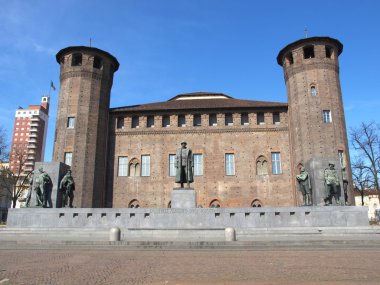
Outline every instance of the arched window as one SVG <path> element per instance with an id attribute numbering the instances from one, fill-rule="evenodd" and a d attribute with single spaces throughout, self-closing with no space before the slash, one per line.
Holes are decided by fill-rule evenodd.
<path id="1" fill-rule="evenodd" d="M 263 156 L 259 156 L 256 161 L 256 174 L 259 175 L 268 175 L 268 166 L 267 159 Z"/>
<path id="2" fill-rule="evenodd" d="M 81 66 L 82 64 L 82 54 L 80 53 L 76 53 L 72 55 L 72 59 L 71 64 L 73 66 Z"/>
<path id="3" fill-rule="evenodd" d="M 136 199 L 134 199 L 130 201 L 128 205 L 128 208 L 138 208 L 140 207 L 139 203 L 140 204 L 138 200 Z"/>
<path id="4" fill-rule="evenodd" d="M 315 57 L 314 52 L 314 46 L 306 46 L 303 48 L 304 54 L 304 59 L 314 58 Z"/>
<path id="5" fill-rule="evenodd" d="M 254 199 L 251 204 L 251 207 L 262 207 L 262 204 L 260 200 L 258 199 Z"/>
<path id="6" fill-rule="evenodd" d="M 313 97 L 317 95 L 317 91 L 315 86 L 313 84 L 310 88 L 311 95 L 313 96 Z"/>
<path id="7" fill-rule="evenodd" d="M 102 63 L 103 65 L 102 60 L 100 57 L 96 56 L 95 55 L 93 63 L 93 67 L 97 69 L 102 69 Z"/>
<path id="8" fill-rule="evenodd" d="M 214 201 L 213 199 L 209 205 L 209 208 L 220 208 L 221 206 L 220 201 L 216 199 L 214 199 Z"/>
<path id="9" fill-rule="evenodd" d="M 289 65 L 290 65 L 294 63 L 292 52 L 290 52 L 285 56 L 285 60 L 288 66 Z"/>
<path id="10" fill-rule="evenodd" d="M 167 207 L 170 208 L 171 208 L 171 202 L 170 200 Z"/>
<path id="11" fill-rule="evenodd" d="M 131 177 L 140 176 L 140 164 L 138 159 L 136 158 L 134 158 L 130 161 L 129 166 L 129 176 Z"/>

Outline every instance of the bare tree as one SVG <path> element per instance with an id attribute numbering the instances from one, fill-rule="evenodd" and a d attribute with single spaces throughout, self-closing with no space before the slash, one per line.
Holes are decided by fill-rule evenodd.
<path id="1" fill-rule="evenodd" d="M 353 180 L 357 189 L 360 191 L 361 197 L 361 201 L 363 207 L 364 204 L 364 199 L 365 191 L 372 188 L 373 186 L 373 180 L 371 179 L 371 175 L 369 170 L 368 169 L 365 165 L 363 160 L 360 157 L 355 159 L 355 160 L 352 164 L 352 172 Z"/>
<path id="2" fill-rule="evenodd" d="M 371 182 L 371 184 L 376 190 L 380 198 L 379 180 L 380 162 L 380 148 L 379 129 L 375 122 L 371 122 L 369 123 L 361 123 L 360 128 L 351 128 L 350 137 L 351 143 L 353 147 L 357 152 L 359 157 L 353 164 L 353 168 L 355 172 L 355 165 L 357 166 L 356 170 L 356 174 L 358 178 L 358 181 L 364 181 L 363 183 Z M 355 175 L 353 178 L 355 179 Z"/>
<path id="3" fill-rule="evenodd" d="M 15 157 L 18 162 L 16 169 L 12 169 L 5 167 L 0 167 L 0 189 L 4 190 L 0 192 L 0 196 L 5 196 L 9 197 L 12 203 L 12 207 L 15 208 L 18 199 L 23 196 L 24 191 L 29 187 L 29 177 L 31 172 L 24 172 L 24 166 L 26 161 L 27 155 L 26 151 L 20 151 L 15 153 Z"/>

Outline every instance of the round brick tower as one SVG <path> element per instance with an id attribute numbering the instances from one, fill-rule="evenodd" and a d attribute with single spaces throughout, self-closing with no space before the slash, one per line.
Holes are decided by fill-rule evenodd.
<path id="1" fill-rule="evenodd" d="M 60 88 L 54 145 L 53 160 L 71 165 L 76 188 L 74 203 L 75 207 L 104 207 L 107 144 L 108 130 L 108 116 L 111 90 L 114 72 L 118 70 L 119 64 L 115 57 L 106 52 L 96 48 L 81 46 L 72 46 L 60 50 L 55 57 L 60 65 Z"/>
<path id="2" fill-rule="evenodd" d="M 328 167 L 328 162 L 333 161 L 341 178 L 342 167 L 346 167 L 346 172 L 348 179 L 348 192 L 350 196 L 352 192 L 351 172 L 345 120 L 339 76 L 339 64 L 338 57 L 342 52 L 343 46 L 338 40 L 327 37 L 312 37 L 299 40 L 288 45 L 280 51 L 277 57 L 277 63 L 283 67 L 288 97 L 289 131 L 291 150 L 293 178 L 298 173 L 301 165 L 306 166 L 314 181 L 313 190 L 314 205 L 322 203 L 324 195 L 323 170 Z M 294 179 L 294 192 L 297 188 L 297 183 Z M 342 195 L 343 197 L 343 181 L 341 181 Z M 298 205 L 302 199 L 298 199 Z M 349 202 L 352 202 L 350 197 Z"/>

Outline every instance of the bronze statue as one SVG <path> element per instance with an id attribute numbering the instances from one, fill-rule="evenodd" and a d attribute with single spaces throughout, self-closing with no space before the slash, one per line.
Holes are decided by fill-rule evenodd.
<path id="1" fill-rule="evenodd" d="M 50 176 L 45 172 L 44 171 L 42 167 L 41 166 L 34 174 L 34 180 L 33 187 L 36 194 L 36 206 L 47 208 L 47 205 L 49 197 L 49 187 L 52 183 Z"/>
<path id="2" fill-rule="evenodd" d="M 181 148 L 177 149 L 176 154 L 175 160 L 176 174 L 175 182 L 177 183 L 181 183 L 181 188 L 185 187 L 183 186 L 186 181 L 187 185 L 187 188 L 190 188 L 190 183 L 194 182 L 193 177 L 193 166 L 194 168 L 192 150 L 188 148 L 187 149 L 187 144 L 185 141 L 181 142 Z"/>
<path id="3" fill-rule="evenodd" d="M 336 166 L 333 162 L 329 162 L 329 168 L 326 168 L 324 172 L 324 176 L 326 193 L 324 201 L 325 201 L 325 205 L 330 205 L 332 204 L 332 200 L 334 197 L 335 201 L 335 204 L 338 205 L 340 204 L 340 185 L 338 176 L 337 172 L 334 167 Z"/>
<path id="4" fill-rule="evenodd" d="M 348 201 L 348 179 L 346 169 L 344 166 L 342 169 L 343 191 L 344 189 L 344 199 L 345 205 L 349 205 L 350 203 Z"/>
<path id="5" fill-rule="evenodd" d="M 33 188 L 33 180 L 34 176 L 33 172 L 31 172 L 29 178 L 29 186 L 28 193 L 26 199 L 25 207 L 30 207 L 30 202 L 32 194 Z"/>
<path id="6" fill-rule="evenodd" d="M 312 190 L 310 178 L 309 174 L 305 169 L 304 167 L 301 167 L 300 174 L 296 176 L 296 178 L 299 184 L 301 193 L 302 193 L 303 197 L 303 206 L 308 206 L 312 205 Z"/>
<path id="7" fill-rule="evenodd" d="M 75 188 L 75 184 L 73 178 L 71 174 L 71 170 L 68 170 L 67 172 L 61 181 L 59 186 L 59 190 L 63 192 L 63 206 L 73 208 L 74 192 Z"/>

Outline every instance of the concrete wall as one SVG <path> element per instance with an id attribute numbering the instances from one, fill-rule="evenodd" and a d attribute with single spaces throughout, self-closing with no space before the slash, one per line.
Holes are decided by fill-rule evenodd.
<path id="1" fill-rule="evenodd" d="M 151 209 L 147 208 L 133 209 L 73 209 L 66 208 L 56 209 L 30 209 L 26 208 L 14 209 L 9 209 L 7 227 L 12 228 L 109 228 L 115 226 L 123 228 L 140 229 L 219 229 L 229 227 L 233 227 L 237 229 L 250 228 L 312 227 L 362 227 L 368 226 L 367 207 L 293 207 L 263 208 L 209 209 Z"/>

